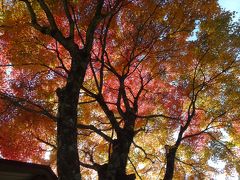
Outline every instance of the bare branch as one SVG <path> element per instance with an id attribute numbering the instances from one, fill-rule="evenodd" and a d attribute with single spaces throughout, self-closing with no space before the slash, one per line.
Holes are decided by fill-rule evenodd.
<path id="1" fill-rule="evenodd" d="M 99 135 L 107 141 L 111 143 L 113 143 L 113 139 L 104 133 L 103 134 L 102 130 L 99 129 L 92 125 L 89 125 L 79 124 L 76 126 L 80 129 L 86 129 L 91 130 L 98 134 Z"/>
<path id="2" fill-rule="evenodd" d="M 128 159 L 132 166 L 135 172 L 139 178 L 141 180 L 142 180 L 142 179 L 138 172 L 137 171 L 136 167 L 135 166 L 129 157 L 128 158 Z"/>
<path id="3" fill-rule="evenodd" d="M 70 13 L 67 0 L 62 0 L 65 13 L 69 23 L 69 38 L 73 40 L 74 40 L 74 22 L 72 18 L 71 13 Z"/>
<path id="4" fill-rule="evenodd" d="M 46 109 L 40 105 L 27 99 L 15 96 L 8 94 L 6 94 L 2 92 L 0 92 L 0 97 L 1 99 L 5 99 L 13 104 L 18 107 L 19 107 L 24 110 L 30 112 L 44 115 L 45 116 L 56 122 L 57 118 Z M 32 107 L 27 107 L 27 104 L 34 107 L 30 108 Z M 25 104 L 26 102 L 26 106 Z M 37 109 L 39 110 L 36 110 Z"/>
<path id="5" fill-rule="evenodd" d="M 162 117 L 163 118 L 175 120 L 179 120 L 179 118 L 169 116 L 161 114 L 155 114 L 151 115 L 145 115 L 147 116 L 136 115 L 137 118 L 149 119 L 154 118 Z"/>
<path id="6" fill-rule="evenodd" d="M 35 138 L 40 142 L 45 144 L 51 147 L 56 150 L 57 148 L 57 146 L 56 145 L 51 143 L 44 140 L 39 137 L 33 135 L 34 137 Z"/>

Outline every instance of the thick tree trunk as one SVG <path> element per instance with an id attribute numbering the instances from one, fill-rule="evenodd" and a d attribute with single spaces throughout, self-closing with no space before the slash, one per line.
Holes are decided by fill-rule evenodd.
<path id="1" fill-rule="evenodd" d="M 168 151 L 166 152 L 166 156 L 167 162 L 166 169 L 164 177 L 164 180 L 172 180 L 174 172 L 174 164 L 177 148 L 175 147 L 171 147 L 165 151 Z"/>
<path id="2" fill-rule="evenodd" d="M 99 178 L 99 180 L 133 180 L 135 179 L 135 175 L 133 174 L 127 175 L 126 172 L 126 167 L 128 159 L 128 155 L 131 143 L 132 142 L 127 141 L 123 142 L 118 142 L 118 140 L 117 139 L 113 146 L 113 150 L 109 163 L 104 165 L 98 172 Z"/>
<path id="3" fill-rule="evenodd" d="M 107 170 L 107 179 L 111 180 L 116 179 L 125 179 L 126 177 L 126 167 L 128 159 L 128 155 L 131 143 L 132 142 L 128 139 L 123 138 L 123 139 L 116 140 L 113 145 L 113 149 Z"/>
<path id="4" fill-rule="evenodd" d="M 77 109 L 80 89 L 82 85 L 87 67 L 88 62 L 88 58 L 83 56 L 80 52 L 73 57 L 71 70 L 70 70 L 66 85 L 61 89 L 57 89 L 57 93 L 59 101 L 57 123 L 57 166 L 58 176 L 60 180 L 79 180 L 81 179 L 79 163 L 79 158 L 77 144 Z"/>
<path id="5" fill-rule="evenodd" d="M 98 176 L 99 178 L 97 179 L 102 180 L 135 180 L 136 176 L 135 178 L 135 174 L 128 174 L 130 175 L 122 174 L 121 175 L 114 177 L 107 177 L 108 173 L 107 172 L 108 164 L 104 164 L 104 166 L 103 164 L 99 170 L 98 168 Z"/>
<path id="6" fill-rule="evenodd" d="M 102 167 L 99 171 L 98 173 L 99 177 L 99 180 L 134 180 L 135 178 L 135 174 L 126 175 L 126 168 L 128 160 L 128 156 L 131 144 L 133 141 L 134 133 L 133 129 L 129 130 L 123 129 L 121 136 L 118 136 L 118 139 L 114 141 L 112 149 L 112 151 L 109 162 L 103 166 Z"/>

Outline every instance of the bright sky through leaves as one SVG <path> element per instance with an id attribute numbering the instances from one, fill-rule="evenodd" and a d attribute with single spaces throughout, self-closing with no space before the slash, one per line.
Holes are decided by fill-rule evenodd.
<path id="1" fill-rule="evenodd" d="M 236 14 L 234 19 L 236 20 L 240 19 L 240 0 L 219 0 L 219 3 L 221 7 L 227 10 L 232 11 L 236 11 Z M 226 179 L 226 175 L 224 174 L 220 175 L 219 175 L 214 178 L 218 179 L 222 179 L 220 180 Z M 225 166 L 225 164 L 220 162 L 219 163 L 217 166 L 218 168 L 222 169 L 225 168 L 221 166 Z M 237 176 L 235 175 L 231 177 L 228 177 L 229 180 L 233 180 L 237 178 Z M 210 165 L 216 166 L 216 164 L 212 164 Z"/>
<path id="2" fill-rule="evenodd" d="M 219 3 L 221 7 L 227 10 L 234 11 L 238 12 L 236 14 L 235 20 L 236 18 L 236 20 L 240 18 L 240 0 L 219 0 Z"/>
<path id="3" fill-rule="evenodd" d="M 240 99 L 239 82 L 240 64 L 238 60 L 240 42 L 238 17 L 232 21 L 231 11 L 240 11 L 237 7 L 239 0 L 232 1 L 209 0 L 205 1 L 179 0 L 168 1 L 142 0 L 135 1 L 123 0 L 94 0 L 79 0 L 59 1 L 43 0 L 39 1 L 27 0 L 13 4 L 6 0 L 2 0 L 3 18 L 0 22 L 0 29 L 3 33 L 0 37 L 1 52 L 0 57 L 1 84 L 0 91 L 0 154 L 5 158 L 43 164 L 49 163 L 56 169 L 60 178 L 75 179 L 76 175 L 89 179 L 126 179 L 138 177 L 145 180 L 163 179 L 225 179 L 240 172 L 240 144 L 239 103 Z M 79 162 L 81 167 L 81 174 L 79 170 Z"/>

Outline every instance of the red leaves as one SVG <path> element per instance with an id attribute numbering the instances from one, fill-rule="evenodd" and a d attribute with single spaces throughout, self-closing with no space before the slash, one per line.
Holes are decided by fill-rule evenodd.
<path id="1" fill-rule="evenodd" d="M 199 98 L 194 93 L 216 73 L 231 62 L 226 63 L 233 55 L 227 51 L 222 53 L 223 49 L 217 49 L 219 43 L 224 48 L 230 45 L 219 40 L 220 35 L 226 33 L 224 29 L 216 31 L 216 37 L 201 37 L 204 42 L 211 41 L 207 45 L 200 41 L 192 42 L 186 40 L 194 28 L 195 21 L 206 21 L 212 18 L 211 29 L 217 29 L 214 22 L 219 10 L 215 1 L 180 1 L 162 2 L 150 0 L 132 1 L 119 1 L 125 3 L 118 12 L 112 17 L 111 22 L 108 12 L 113 9 L 116 1 L 105 1 L 102 13 L 103 19 L 94 32 L 94 40 L 90 59 L 91 63 L 86 74 L 84 87 L 96 95 L 102 95 L 105 103 L 114 115 L 122 128 L 125 118 L 120 112 L 131 111 L 139 116 L 146 116 L 156 114 L 163 114 L 171 118 L 150 118 L 154 122 L 148 124 L 147 128 L 154 132 L 149 139 L 160 139 L 158 143 L 151 145 L 151 150 L 160 148 L 170 141 L 172 142 L 171 136 L 181 128 L 190 123 L 183 135 L 183 145 L 188 145 L 199 151 L 205 146 L 210 139 L 203 131 L 211 119 L 205 112 L 198 109 L 200 103 L 208 101 L 209 94 Z M 23 6 L 15 7 L 6 17 L 5 23 L 15 27 L 7 29 L 1 37 L 2 50 L 0 56 L 1 64 L 10 64 L 14 67 L 0 67 L 1 91 L 7 92 L 20 98 L 19 100 L 24 106 L 34 111 L 43 110 L 38 107 L 23 102 L 23 98 L 40 106 L 56 115 L 57 101 L 55 90 L 65 84 L 68 71 L 72 65 L 71 56 L 64 47 L 49 37 L 42 34 L 29 27 L 29 17 Z M 41 144 L 32 135 L 36 135 L 46 138 L 55 136 L 55 128 L 54 123 L 50 123 L 48 119 L 38 114 L 22 112 L 17 108 L 11 116 L 0 117 L 4 120 L 0 127 L 0 149 L 2 156 L 12 159 L 28 160 L 42 156 Z M 69 5 L 74 21 L 74 41 L 80 49 L 85 45 L 87 29 L 94 15 L 97 1 L 71 1 Z M 95 102 L 79 106 L 79 122 L 96 126 L 109 136 L 113 127 L 103 110 Z M 68 37 L 70 31 L 68 19 L 60 1 L 47 1 L 59 29 L 64 37 Z M 38 17 L 39 25 L 50 26 L 43 12 L 39 8 L 37 2 L 33 1 L 34 7 Z M 95 142 L 95 134 L 91 132 L 89 138 L 93 137 L 91 141 L 100 145 L 98 149 L 104 156 L 100 158 L 103 161 L 107 152 L 105 141 Z M 222 106 L 225 97 L 232 93 L 226 92 L 217 105 L 210 105 L 206 103 L 205 111 L 215 112 L 215 106 Z M 142 118 L 135 118 L 134 129 L 138 130 L 146 126 L 149 121 Z M 210 95 L 216 99 L 220 97 L 214 94 L 215 90 L 223 91 L 226 84 L 220 86 L 209 84 L 206 88 L 212 88 Z M 95 96 L 81 90 L 80 100 L 93 101 Z M 212 54 L 202 54 L 201 47 L 212 48 Z M 9 104 L 0 100 L 0 106 L 3 110 Z M 238 124 L 233 122 L 234 132 L 239 133 Z M 196 109 L 194 114 L 191 103 L 195 103 Z M 215 56 L 219 56 L 221 50 L 221 59 L 215 60 Z M 201 25 L 199 31 L 207 27 Z M 9 109 L 6 114 L 13 109 Z M 5 72 L 9 70 L 9 74 Z"/>
<path id="2" fill-rule="evenodd" d="M 54 125 L 51 121 L 44 117 L 38 115 L 34 116 L 32 113 L 28 113 L 24 111 L 19 111 L 17 116 L 13 117 L 10 121 L 1 121 L 0 130 L 0 151 L 2 156 L 7 159 L 26 161 L 40 162 L 44 159 L 45 150 L 47 150 L 47 146 L 39 141 L 37 138 L 43 139 L 51 142 L 50 137 L 55 135 Z"/>
<path id="3" fill-rule="evenodd" d="M 26 128 L 22 129 L 23 124 L 22 126 L 21 124 L 21 128 L 17 126 L 15 122 L 4 122 L 6 123 L 1 123 L 0 132 L 0 148 L 1 154 L 4 158 L 14 160 L 28 161 L 33 160 L 41 159 L 41 154 L 42 156 L 44 152 L 39 145 L 39 142 L 35 139 L 33 137 L 30 131 Z"/>

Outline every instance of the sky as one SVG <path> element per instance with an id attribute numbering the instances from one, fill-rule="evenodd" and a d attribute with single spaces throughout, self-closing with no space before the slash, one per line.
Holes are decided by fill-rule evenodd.
<path id="1" fill-rule="evenodd" d="M 234 11 L 238 12 L 236 15 L 235 21 L 236 20 L 240 18 L 240 0 L 218 0 L 221 7 L 227 10 Z"/>
<path id="2" fill-rule="evenodd" d="M 235 17 L 233 20 L 236 21 L 239 19 L 240 19 L 240 0 L 218 0 L 220 6 L 224 9 L 230 11 L 234 11 L 236 12 Z M 193 41 L 197 39 L 196 33 L 197 33 L 199 29 L 198 28 L 197 26 L 193 32 L 192 36 L 189 37 L 188 40 Z"/>

